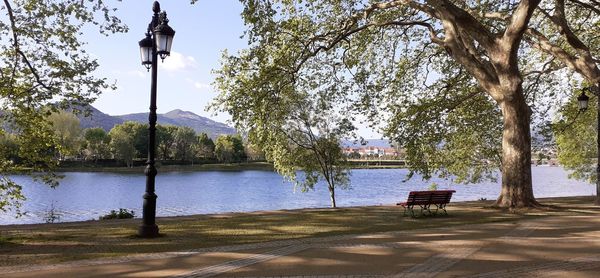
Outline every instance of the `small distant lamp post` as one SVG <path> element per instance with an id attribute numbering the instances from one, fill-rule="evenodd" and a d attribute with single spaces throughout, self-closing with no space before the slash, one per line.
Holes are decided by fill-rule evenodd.
<path id="1" fill-rule="evenodd" d="M 142 64 L 149 70 L 152 68 L 149 122 L 148 153 L 148 159 L 146 163 L 145 174 L 147 176 L 146 183 L 143 206 L 143 224 L 139 227 L 138 236 L 150 238 L 159 236 L 159 229 L 155 222 L 156 210 L 155 178 L 157 173 L 155 166 L 156 132 L 156 126 L 157 116 L 156 112 L 157 78 L 157 59 L 159 55 L 162 60 L 170 55 L 170 50 L 175 32 L 168 24 L 166 12 L 161 12 L 159 3 L 156 0 L 153 4 L 153 9 L 154 14 L 147 30 L 146 37 L 139 42 L 140 51 Z"/>
<path id="2" fill-rule="evenodd" d="M 584 88 L 581 94 L 577 99 L 579 108 L 582 112 L 586 111 L 589 105 L 589 97 L 585 94 L 588 92 L 593 95 L 597 97 L 597 105 L 596 109 L 597 115 L 597 124 L 596 128 L 597 134 L 597 153 L 596 178 L 596 197 L 595 204 L 600 206 L 600 84 Z"/>
<path id="3" fill-rule="evenodd" d="M 584 90 L 577 98 L 579 109 L 583 112 L 587 110 L 589 103 L 589 97 L 585 94 L 585 90 L 587 90 L 587 88 L 584 89 Z"/>

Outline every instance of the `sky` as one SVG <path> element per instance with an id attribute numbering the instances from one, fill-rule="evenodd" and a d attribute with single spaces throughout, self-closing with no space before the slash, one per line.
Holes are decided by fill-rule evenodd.
<path id="1" fill-rule="evenodd" d="M 175 109 L 193 112 L 220 122 L 225 122 L 231 118 L 225 113 L 207 112 L 205 108 L 217 94 L 212 85 L 215 76 L 210 71 L 218 68 L 222 51 L 226 49 L 232 54 L 247 46 L 247 40 L 241 37 L 245 29 L 241 16 L 242 6 L 238 0 L 201 0 L 192 6 L 187 0 L 166 1 L 162 0 L 161 9 L 166 11 L 169 19 L 169 25 L 176 31 L 170 56 L 158 64 L 157 113 L 165 113 Z M 143 38 L 152 15 L 152 0 L 124 0 L 123 2 L 111 1 L 112 5 L 119 10 L 115 13 L 129 28 L 129 32 L 124 34 L 114 34 L 107 37 L 93 31 L 86 33 L 83 39 L 88 42 L 86 49 L 101 63 L 96 75 L 106 77 L 112 82 L 116 82 L 117 90 L 103 93 L 92 105 L 103 112 L 112 115 L 147 112 L 149 107 L 150 73 L 141 65 L 138 42 Z M 365 127 L 360 125 L 358 133 L 366 138 L 377 138 L 382 137 Z"/>

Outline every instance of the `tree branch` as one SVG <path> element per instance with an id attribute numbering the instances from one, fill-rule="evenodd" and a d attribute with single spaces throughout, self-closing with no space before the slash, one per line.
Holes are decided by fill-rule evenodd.
<path id="1" fill-rule="evenodd" d="M 537 42 L 533 41 L 530 37 L 525 39 L 535 48 L 542 51 L 554 56 L 560 60 L 564 63 L 572 70 L 576 71 L 578 67 L 577 66 L 577 58 L 566 51 L 560 47 L 554 44 L 545 36 L 537 30 L 529 27 L 526 31 L 526 34 L 538 40 Z"/>
<path id="2" fill-rule="evenodd" d="M 488 29 L 470 14 L 464 10 L 458 7 L 448 0 L 430 0 L 431 5 L 435 8 L 436 14 L 435 12 L 436 17 L 445 22 L 452 22 L 461 29 L 464 30 L 484 48 L 489 50 L 495 48 L 496 44 L 494 40 L 495 36 L 494 34 L 490 33 Z"/>
<path id="3" fill-rule="evenodd" d="M 432 25 L 426 22 L 422 21 L 389 21 L 391 22 L 380 23 L 376 23 L 372 25 L 375 26 L 381 26 L 379 27 L 395 25 L 396 26 L 420 26 L 425 27 L 429 30 L 430 39 L 435 43 L 442 46 L 444 45 L 444 40 L 438 37 L 438 34 Z"/>
<path id="4" fill-rule="evenodd" d="M 560 32 L 565 38 L 568 43 L 578 52 L 578 54 L 583 56 L 587 55 L 591 56 L 589 47 L 584 44 L 571 29 L 566 19 L 565 8 L 564 0 L 555 0 L 555 8 L 554 15 L 548 18 L 554 23 L 555 23 Z"/>
<path id="5" fill-rule="evenodd" d="M 522 0 L 517 7 L 513 13 L 511 17 L 510 22 L 505 31 L 502 37 L 502 41 L 509 45 L 511 53 L 517 51 L 523 34 L 527 28 L 528 24 L 533 13 L 540 2 L 540 0 Z"/>
<path id="6" fill-rule="evenodd" d="M 589 0 L 593 3 L 592 4 L 581 2 L 583 1 L 575 0 L 568 0 L 571 2 L 575 3 L 575 4 L 593 11 L 599 15 L 600 15 L 600 1 L 593 0 Z"/>
<path id="7" fill-rule="evenodd" d="M 568 68 L 581 74 L 587 79 L 593 83 L 600 83 L 600 70 L 596 64 L 598 60 L 593 57 L 588 46 L 583 43 L 572 30 L 569 25 L 566 18 L 564 0 L 555 0 L 555 10 L 553 15 L 548 14 L 545 10 L 539 9 L 542 14 L 543 14 L 559 29 L 560 33 L 565 39 L 569 46 L 573 48 L 579 56 L 570 53 L 557 45 L 552 43 L 549 39 L 536 29 L 530 28 L 525 31 L 530 36 L 537 39 L 537 42 L 527 39 L 533 47 L 554 56 L 567 65 Z"/>
<path id="8" fill-rule="evenodd" d="M 13 10 L 8 0 L 3 0 L 8 13 L 10 23 L 12 31 L 13 39 L 13 46 L 15 49 L 16 56 L 15 57 L 15 66 L 13 69 L 13 79 L 14 77 L 14 70 L 16 70 L 18 61 L 18 56 L 20 56 L 27 66 L 33 75 L 39 85 L 48 90 L 51 90 L 52 88 L 44 83 L 41 79 L 39 75 L 36 70 L 30 62 L 24 52 L 20 48 L 18 40 L 17 29 L 16 24 L 16 20 L 14 16 Z"/>

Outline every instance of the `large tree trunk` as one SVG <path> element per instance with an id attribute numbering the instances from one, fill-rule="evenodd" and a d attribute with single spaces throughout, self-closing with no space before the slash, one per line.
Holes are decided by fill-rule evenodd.
<path id="1" fill-rule="evenodd" d="M 531 171 L 531 142 L 530 125 L 531 113 L 525 101 L 521 86 L 519 85 L 516 92 L 508 94 L 500 101 L 500 105 L 503 116 L 502 160 L 502 190 L 500 195 L 497 200 L 495 205 L 499 207 L 509 208 L 530 207 L 539 205 L 535 199 L 533 193 Z"/>
<path id="2" fill-rule="evenodd" d="M 596 150 L 597 152 L 596 175 L 596 192 L 595 205 L 600 205 L 600 83 L 592 87 L 593 91 L 595 89 L 595 94 L 597 98 L 597 102 L 596 111 L 597 115 L 596 122 L 596 126 L 597 136 L 596 140 L 597 146 Z"/>

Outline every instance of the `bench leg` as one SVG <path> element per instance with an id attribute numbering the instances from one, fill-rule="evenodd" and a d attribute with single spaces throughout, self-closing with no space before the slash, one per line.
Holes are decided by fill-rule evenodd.
<path id="1" fill-rule="evenodd" d="M 428 204 L 424 206 L 425 211 L 426 211 L 428 216 L 432 216 L 433 214 L 430 208 L 431 204 Z"/>
<path id="2" fill-rule="evenodd" d="M 439 204 L 438 206 L 436 203 L 435 207 L 436 207 L 434 212 L 433 210 L 433 214 L 434 216 L 438 214 L 438 211 L 440 207 L 439 208 Z"/>
<path id="3" fill-rule="evenodd" d="M 448 214 L 445 208 L 446 206 L 446 204 L 442 204 L 438 207 L 441 209 L 442 209 L 445 215 L 449 215 Z"/>
<path id="4" fill-rule="evenodd" d="M 415 205 L 406 205 L 408 206 L 403 206 L 404 209 L 403 216 L 407 216 L 408 213 L 410 213 L 413 218 L 415 217 L 414 206 Z"/>

